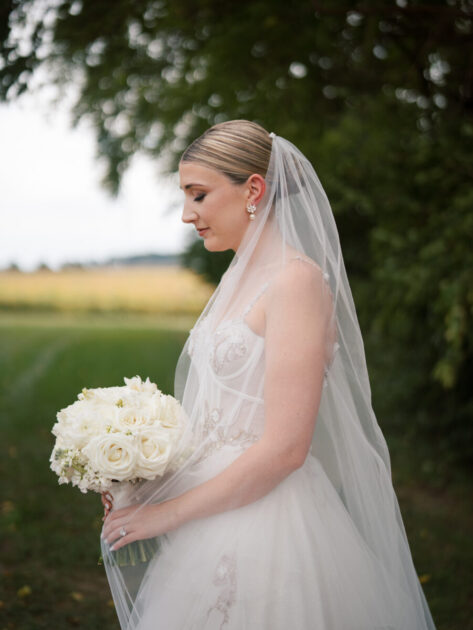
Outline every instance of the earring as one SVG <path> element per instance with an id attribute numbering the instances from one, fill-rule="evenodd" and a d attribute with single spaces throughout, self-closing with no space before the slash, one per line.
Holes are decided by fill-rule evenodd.
<path id="1" fill-rule="evenodd" d="M 254 204 L 250 203 L 248 203 L 246 208 L 249 214 L 249 218 L 250 220 L 254 220 L 255 218 L 255 213 L 256 207 Z"/>

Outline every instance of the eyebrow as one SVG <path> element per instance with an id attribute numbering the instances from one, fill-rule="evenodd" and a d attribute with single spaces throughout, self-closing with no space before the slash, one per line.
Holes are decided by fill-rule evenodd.
<path id="1" fill-rule="evenodd" d="M 205 186 L 204 184 L 194 183 L 189 183 L 191 184 L 186 184 L 184 187 L 186 190 L 194 186 Z M 180 186 L 178 187 L 181 188 L 182 191 L 184 189 Z"/>

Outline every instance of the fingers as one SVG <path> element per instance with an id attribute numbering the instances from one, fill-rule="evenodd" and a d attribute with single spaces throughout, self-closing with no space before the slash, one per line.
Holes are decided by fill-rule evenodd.
<path id="1" fill-rule="evenodd" d="M 113 539 L 112 538 L 112 533 L 119 530 L 120 525 L 117 525 L 117 522 L 112 522 L 107 518 L 104 524 L 101 537 L 108 543 L 111 543 Z"/>
<path id="2" fill-rule="evenodd" d="M 109 492 L 102 492 L 101 495 L 101 501 L 105 508 L 109 511 L 112 509 L 113 505 L 113 498 Z"/>
<path id="3" fill-rule="evenodd" d="M 107 500 L 111 503 L 113 502 L 113 495 L 108 491 L 104 491 L 102 494 L 105 498 Z"/>
<path id="4" fill-rule="evenodd" d="M 118 548 L 117 545 L 119 539 L 121 546 L 128 543 L 126 542 L 122 543 L 122 540 L 129 540 L 130 533 L 130 529 L 132 526 L 130 515 L 136 511 L 136 506 L 131 506 L 110 512 L 105 518 L 101 536 L 104 541 L 111 545 L 115 541 L 114 549 Z M 127 535 L 122 538 L 120 531 L 123 526 L 127 531 Z"/>
<path id="5" fill-rule="evenodd" d="M 103 505 L 103 506 L 109 509 L 111 509 L 112 505 L 102 494 L 101 501 Z"/>
<path id="6" fill-rule="evenodd" d="M 105 542 L 110 545 L 110 549 L 114 550 L 136 539 L 136 533 L 130 530 L 132 525 L 126 516 L 119 519 L 109 520 L 105 525 L 102 532 L 102 537 Z M 122 536 L 124 527 L 126 535 Z"/>
<path id="7" fill-rule="evenodd" d="M 122 526 L 126 527 L 130 525 L 129 512 L 130 511 L 127 507 L 118 511 L 112 512 L 107 516 L 105 520 L 104 525 L 102 532 L 102 538 L 109 542 L 111 541 L 111 534 L 115 531 L 119 531 Z"/>
<path id="8" fill-rule="evenodd" d="M 133 536 L 133 532 L 129 531 L 129 526 L 125 527 L 126 533 L 125 537 L 122 534 L 122 525 L 112 530 L 105 540 L 110 546 L 113 551 L 121 541 L 125 539 L 130 541 L 130 536 Z M 123 544 L 127 544 L 126 542 Z"/>
<path id="9" fill-rule="evenodd" d="M 106 521 L 105 520 L 113 507 L 113 496 L 107 491 L 105 491 L 101 493 L 101 501 L 104 507 L 104 516 L 102 517 L 102 521 Z"/>
<path id="10" fill-rule="evenodd" d="M 120 548 L 136 540 L 134 533 L 127 533 L 127 535 L 119 538 L 110 548 L 111 551 L 116 551 Z"/>

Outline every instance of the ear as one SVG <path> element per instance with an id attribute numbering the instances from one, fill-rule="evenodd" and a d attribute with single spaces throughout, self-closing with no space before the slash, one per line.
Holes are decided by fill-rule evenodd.
<path id="1" fill-rule="evenodd" d="M 261 175 L 257 174 L 253 174 L 248 178 L 247 183 L 247 202 L 250 202 L 256 205 L 262 198 L 265 192 L 266 187 L 266 183 L 264 179 Z"/>

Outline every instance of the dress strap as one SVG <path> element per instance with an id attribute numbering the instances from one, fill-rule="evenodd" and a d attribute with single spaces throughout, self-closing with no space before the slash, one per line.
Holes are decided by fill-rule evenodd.
<path id="1" fill-rule="evenodd" d="M 250 311 L 256 302 L 268 287 L 269 285 L 269 280 L 262 285 L 262 286 L 258 292 L 253 298 L 247 306 L 243 312 L 243 317 L 245 317 Z M 290 260 L 295 260 L 297 259 L 312 265 L 316 267 L 320 270 L 321 269 L 319 265 L 313 261 L 307 259 L 300 256 L 290 257 Z M 328 281 L 328 274 L 324 272 L 324 278 Z"/>
<path id="2" fill-rule="evenodd" d="M 267 280 L 262 286 L 258 292 L 253 298 L 247 306 L 243 312 L 243 317 L 247 317 L 246 316 L 250 311 L 253 306 L 259 298 L 262 295 L 269 285 L 269 283 Z"/>
<path id="3" fill-rule="evenodd" d="M 300 256 L 295 256 L 290 259 L 291 260 L 300 260 L 318 268 L 320 270 L 322 269 L 321 268 L 318 264 L 311 260 L 309 260 Z M 327 272 L 323 272 L 324 279 L 327 281 L 329 279 L 329 275 Z"/>

